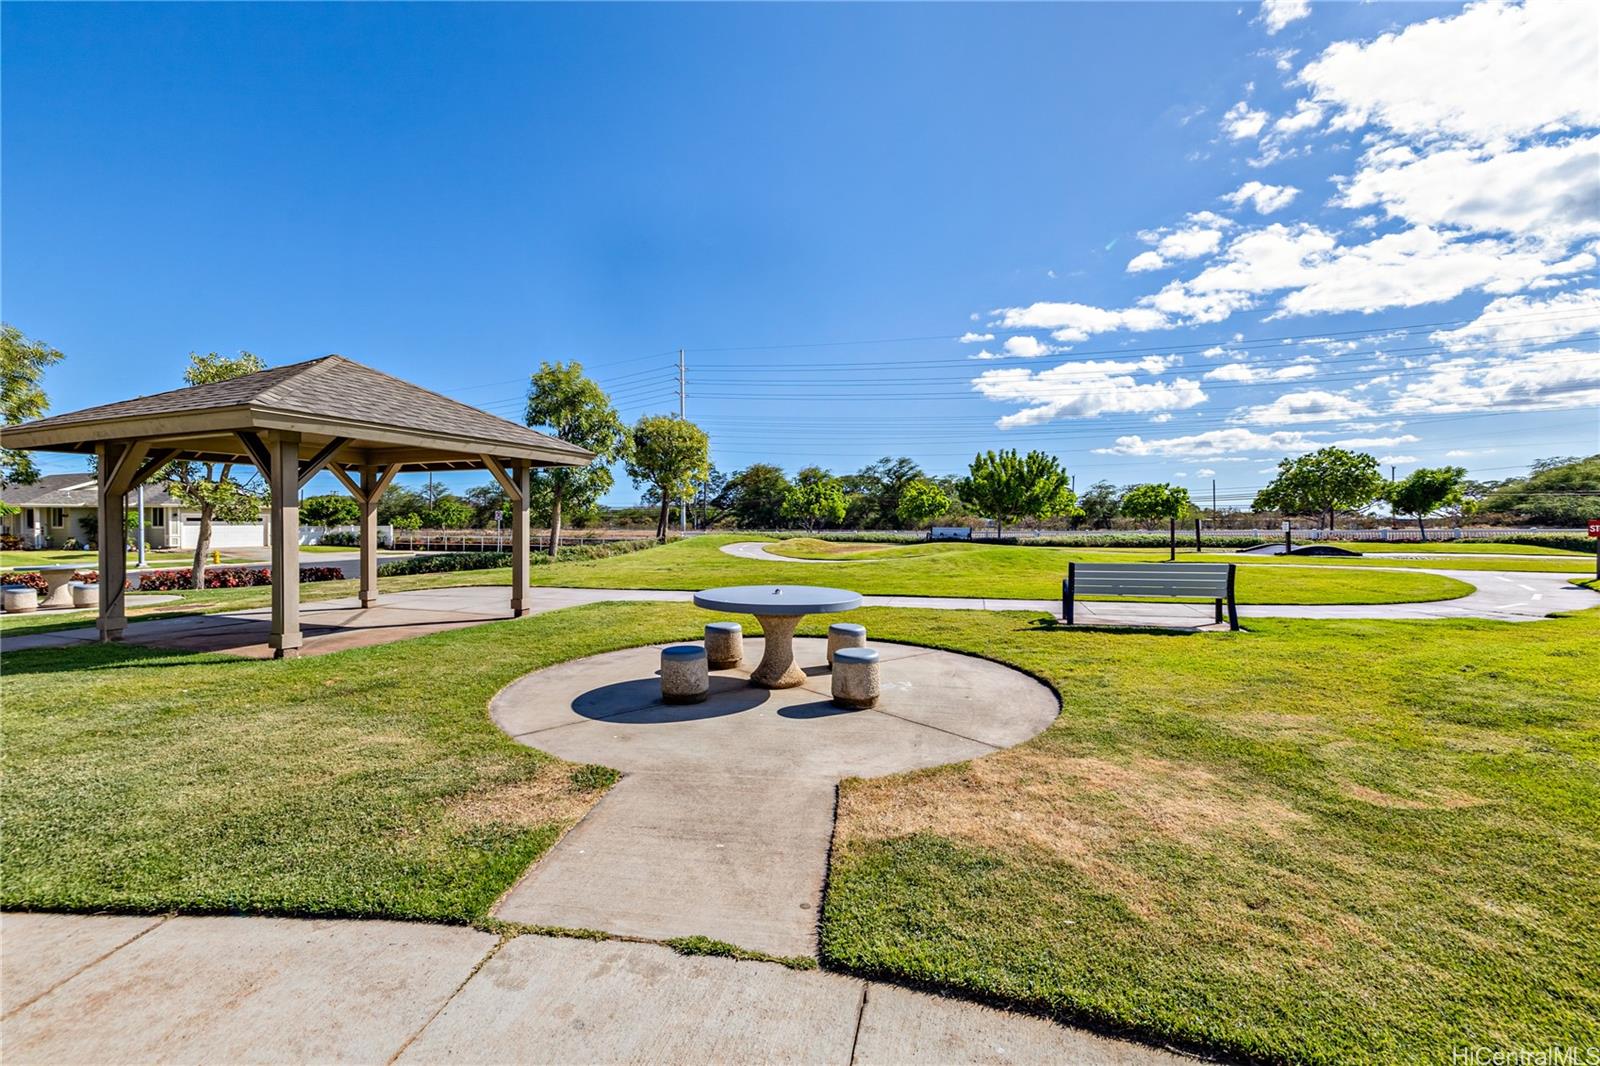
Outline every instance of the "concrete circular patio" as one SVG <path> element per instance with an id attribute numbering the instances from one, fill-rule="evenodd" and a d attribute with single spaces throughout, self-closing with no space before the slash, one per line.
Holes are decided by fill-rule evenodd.
<path id="1" fill-rule="evenodd" d="M 529 674 L 502 690 L 490 704 L 492 720 L 515 739 L 572 761 L 599 763 L 626 771 L 694 770 L 702 772 L 820 777 L 871 776 L 959 761 L 1018 744 L 1044 730 L 1057 715 L 1060 703 L 1048 686 L 1014 669 L 970 656 L 901 644 L 870 643 L 880 654 L 883 693 L 876 709 L 849 711 L 831 704 L 825 639 L 796 638 L 795 655 L 808 680 L 796 688 L 771 690 L 749 685 L 749 670 L 763 655 L 762 639 L 746 637 L 741 667 L 711 672 L 711 695 L 699 704 L 667 704 L 661 701 L 658 672 L 661 645 L 619 651 L 565 663 Z"/>
<path id="2" fill-rule="evenodd" d="M 1021 743 L 1048 727 L 1060 710 L 1053 690 L 1018 670 L 970 656 L 899 644 L 871 643 L 881 656 L 882 698 L 873 710 L 847 710 L 831 704 L 825 639 L 796 639 L 794 655 L 808 677 L 800 687 L 771 690 L 750 685 L 748 673 L 764 652 L 760 638 L 746 638 L 741 667 L 711 672 L 711 693 L 704 703 L 664 704 L 657 674 L 661 645 L 612 652 L 535 671 L 510 684 L 491 701 L 490 715 L 515 740 L 569 760 L 620 768 L 626 776 L 495 908 L 497 918 L 535 925 L 593 929 L 654 939 L 701 935 L 776 955 L 813 955 L 838 782 L 845 776 L 873 776 L 966 760 Z"/>

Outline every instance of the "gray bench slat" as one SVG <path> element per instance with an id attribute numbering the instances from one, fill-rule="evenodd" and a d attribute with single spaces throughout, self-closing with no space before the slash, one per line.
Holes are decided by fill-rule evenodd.
<path id="1" fill-rule="evenodd" d="M 1063 614 L 1068 623 L 1073 621 L 1073 601 L 1080 595 L 1211 599 L 1217 603 L 1217 621 L 1222 621 L 1222 603 L 1226 600 L 1231 627 L 1237 630 L 1237 615 L 1233 597 L 1234 563 L 1074 563 L 1069 565 L 1069 576 L 1063 583 Z"/>

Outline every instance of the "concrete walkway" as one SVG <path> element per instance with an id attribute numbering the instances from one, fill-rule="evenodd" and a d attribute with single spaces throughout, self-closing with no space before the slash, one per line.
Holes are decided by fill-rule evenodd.
<path id="1" fill-rule="evenodd" d="M 681 956 L 656 944 L 518 936 L 505 941 L 471 928 L 416 923 L 229 917 L 123 917 L 11 913 L 0 915 L 0 1032 L 7 1065 L 158 1063 L 732 1063 L 995 1063 L 1176 1064 L 1187 1060 L 1163 1050 L 1098 1036 L 1045 1020 L 835 974 L 793 971 L 773 964 Z"/>
<path id="2" fill-rule="evenodd" d="M 703 935 L 776 956 L 814 956 L 837 784 L 843 776 L 875 776 L 972 759 L 1022 742 L 1046 729 L 1059 713 L 1059 700 L 1048 687 L 1020 672 L 977 657 L 873 641 L 880 657 L 882 698 L 873 710 L 849 711 L 831 704 L 825 640 L 804 637 L 795 642 L 796 660 L 810 677 L 798 688 L 771 690 L 750 686 L 746 667 L 712 672 L 712 693 L 703 704 L 669 706 L 661 701 L 658 674 L 660 645 L 607 653 L 536 671 L 507 686 L 490 702 L 490 718 L 516 740 L 575 762 L 604 764 L 624 771 L 624 779 L 510 891 L 494 911 L 496 917 L 528 924 L 591 929 L 653 939 Z M 745 664 L 761 659 L 762 640 L 745 640 Z"/>

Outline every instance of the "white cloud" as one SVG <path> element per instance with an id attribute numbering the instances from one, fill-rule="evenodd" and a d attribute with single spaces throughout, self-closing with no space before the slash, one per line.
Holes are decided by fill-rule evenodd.
<path id="1" fill-rule="evenodd" d="M 1300 285 L 1279 303 L 1283 314 L 1350 311 L 1370 312 L 1391 307 L 1410 307 L 1449 300 L 1466 292 L 1480 289 L 1492 293 L 1509 293 L 1594 266 L 1595 257 L 1586 253 L 1559 261 L 1541 249 L 1529 245 L 1486 240 L 1459 241 L 1423 226 L 1338 250 L 1303 274 Z"/>
<path id="2" fill-rule="evenodd" d="M 1519 348 L 1529 344 L 1553 343 L 1580 333 L 1600 330 L 1600 287 L 1560 293 L 1544 301 L 1524 296 L 1501 297 L 1489 303 L 1473 322 L 1454 330 L 1434 332 L 1430 339 L 1454 351 L 1482 344 Z"/>
<path id="3" fill-rule="evenodd" d="M 1324 109 L 1311 101 L 1301 100 L 1297 104 L 1294 112 L 1281 116 L 1272 123 L 1273 134 L 1280 140 L 1301 132 L 1314 128 L 1320 124 L 1324 116 Z"/>
<path id="4" fill-rule="evenodd" d="M 1213 459 L 1243 452 L 1300 452 L 1313 450 L 1319 445 L 1304 432 L 1294 431 L 1263 433 L 1241 428 L 1211 430 L 1191 435 L 1149 440 L 1137 435 L 1118 436 L 1112 446 L 1093 449 L 1096 454 L 1111 454 L 1141 457 L 1156 456 L 1174 458 Z"/>
<path id="5" fill-rule="evenodd" d="M 1216 474 L 1216 470 L 1211 468 L 1200 468 L 1195 472 L 1195 476 L 1200 477 L 1214 477 Z"/>
<path id="6" fill-rule="evenodd" d="M 1298 361 L 1285 367 L 1264 367 L 1238 362 L 1227 363 L 1205 373 L 1202 378 L 1209 380 L 1249 383 L 1253 382 L 1298 380 L 1314 376 L 1317 372 L 1315 365 L 1309 361 Z"/>
<path id="7" fill-rule="evenodd" d="M 1248 203 L 1252 204 L 1257 213 L 1268 214 L 1278 210 L 1290 204 L 1301 190 L 1293 186 L 1282 186 L 1266 184 L 1253 180 L 1243 184 L 1232 193 L 1225 194 L 1222 198 L 1237 209 Z"/>
<path id="8" fill-rule="evenodd" d="M 1595 92 L 1595 71 L 1600 65 L 1600 33 L 1596 32 L 1596 8 L 1591 4 L 1552 0 L 1529 0 L 1525 4 L 1475 3 L 1458 14 L 1418 22 L 1369 42 L 1344 41 L 1333 44 L 1300 71 L 1299 79 L 1309 87 L 1312 100 L 1333 112 L 1332 129 L 1353 130 L 1374 122 L 1402 135 L 1426 140 L 1442 137 L 1479 145 L 1568 127 L 1600 125 L 1600 93 Z"/>
<path id="9" fill-rule="evenodd" d="M 1126 329 L 1137 331 L 1165 328 L 1170 325 L 1166 317 L 1157 310 L 1140 307 L 1117 310 L 1070 302 L 1037 302 L 1025 307 L 1000 308 L 992 312 L 997 317 L 995 325 L 1007 329 L 1050 329 L 1055 340 L 1068 343 L 1083 341 L 1094 334 Z"/>
<path id="10" fill-rule="evenodd" d="M 1221 128 L 1232 140 L 1242 140 L 1257 137 L 1267 122 L 1269 117 L 1266 111 L 1252 109 L 1247 102 L 1241 100 L 1230 108 L 1223 116 Z"/>
<path id="11" fill-rule="evenodd" d="M 1491 409 L 1507 411 L 1548 410 L 1600 405 L 1600 360 L 1592 350 L 1564 348 L 1485 360 L 1466 357 L 1445 360 L 1429 367 L 1426 376 L 1409 382 L 1392 399 L 1391 410 L 1402 413 L 1451 413 Z"/>
<path id="12" fill-rule="evenodd" d="M 990 333 L 979 333 L 968 331 L 958 338 L 959 342 L 965 344 L 986 342 L 994 340 L 994 334 Z"/>
<path id="13" fill-rule="evenodd" d="M 1163 268 L 1166 264 L 1164 259 L 1157 251 L 1147 250 L 1136 256 L 1128 262 L 1126 270 L 1131 273 L 1155 270 Z"/>
<path id="14" fill-rule="evenodd" d="M 1337 440 L 1333 442 L 1337 446 L 1349 448 L 1391 448 L 1406 444 L 1417 443 L 1421 438 L 1410 434 L 1402 434 L 1388 437 L 1355 437 Z"/>
<path id="15" fill-rule="evenodd" d="M 1269 35 L 1275 35 L 1292 22 L 1307 17 L 1310 12 L 1309 0 L 1262 0 L 1258 18 Z"/>
<path id="16" fill-rule="evenodd" d="M 1418 457 L 1407 455 L 1386 455 L 1378 458 L 1378 462 L 1382 465 L 1397 465 L 1414 463 L 1418 461 Z"/>
<path id="17" fill-rule="evenodd" d="M 1152 375 L 1177 364 L 1177 357 L 1148 356 L 1135 362 L 1112 360 L 1069 362 L 1041 371 L 1018 368 L 988 370 L 972 380 L 973 389 L 988 399 L 1024 405 L 1023 409 L 1000 418 L 996 424 L 1001 429 L 1040 424 L 1067 417 L 1092 417 L 1108 413 L 1150 414 L 1193 407 L 1207 398 L 1197 381 L 1181 377 L 1168 381 L 1139 381 L 1138 374 Z"/>
<path id="18" fill-rule="evenodd" d="M 1299 392 L 1284 393 L 1269 403 L 1240 409 L 1229 421 L 1236 423 L 1263 425 L 1280 425 L 1345 420 L 1374 414 L 1371 407 L 1363 401 L 1346 395 L 1319 390 L 1308 390 Z"/>
<path id="19" fill-rule="evenodd" d="M 1003 354 L 990 351 L 986 349 L 981 349 L 980 351 L 968 357 L 968 359 L 985 361 L 1006 358 Z"/>
<path id="20" fill-rule="evenodd" d="M 1545 240 L 1572 241 L 1600 234 L 1600 135 L 1534 145 L 1515 151 L 1463 147 L 1441 149 L 1419 157 L 1410 148 L 1396 147 L 1368 152 L 1356 174 L 1343 184 L 1336 204 L 1354 209 L 1381 207 L 1387 215 L 1418 226 L 1449 227 L 1480 232 L 1535 235 Z"/>
<path id="21" fill-rule="evenodd" d="M 1036 337 L 1026 335 L 1019 335 L 1008 338 L 1002 346 L 1005 356 L 1021 358 L 1034 358 L 1050 354 L 1057 350 L 1039 341 Z"/>

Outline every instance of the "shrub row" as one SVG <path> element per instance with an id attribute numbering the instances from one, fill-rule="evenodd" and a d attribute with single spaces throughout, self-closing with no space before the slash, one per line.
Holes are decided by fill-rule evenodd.
<path id="1" fill-rule="evenodd" d="M 224 568 L 208 568 L 205 573 L 205 587 L 209 589 L 267 586 L 271 584 L 271 571 L 269 567 L 253 568 L 228 567 Z M 192 568 L 147 571 L 142 575 L 140 587 L 142 591 L 174 591 L 192 588 Z M 331 566 L 301 567 L 300 572 L 300 583 L 341 580 L 345 577 L 341 568 Z"/>
<path id="2" fill-rule="evenodd" d="M 1167 532 L 1078 532 L 1029 537 L 977 538 L 971 543 L 1052 547 L 1166 547 L 1170 539 Z M 1595 551 L 1595 541 L 1581 534 L 1508 533 L 1491 537 L 1475 537 L 1458 543 L 1492 543 L 1588 552 Z M 809 535 L 817 540 L 863 543 L 919 543 L 927 540 L 925 536 L 908 533 L 871 532 L 824 532 Z M 1261 535 L 1221 532 L 1202 532 L 1202 544 L 1213 547 L 1244 548 L 1264 543 Z M 1408 543 L 1417 543 L 1398 539 L 1389 541 L 1360 541 L 1360 548 L 1376 551 L 1403 551 Z M 1180 525 L 1177 535 L 1179 546 L 1194 544 L 1192 527 L 1187 531 Z M 1451 542 L 1449 531 L 1433 531 L 1428 543 Z M 1306 544 L 1319 542 L 1301 539 L 1298 533 L 1295 542 Z"/>
<path id="3" fill-rule="evenodd" d="M 328 546 L 351 547 L 359 546 L 359 533 L 343 530 L 336 530 L 324 534 L 320 539 L 320 544 Z"/>
<path id="4" fill-rule="evenodd" d="M 511 566 L 512 555 L 508 552 L 440 552 L 382 564 L 379 568 L 379 576 L 396 576 L 502 568 Z M 565 562 L 596 560 L 647 549 L 656 545 L 654 540 L 637 539 L 561 548 L 558 561 Z M 529 560 L 534 565 L 547 565 L 552 561 L 548 553 L 534 553 Z"/>

